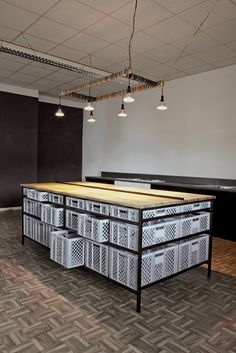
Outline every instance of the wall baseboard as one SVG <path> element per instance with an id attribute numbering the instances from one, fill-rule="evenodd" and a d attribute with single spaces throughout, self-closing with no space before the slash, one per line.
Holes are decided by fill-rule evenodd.
<path id="1" fill-rule="evenodd" d="M 12 207 L 4 208 L 0 208 L 0 212 L 3 212 L 13 210 L 20 210 L 23 208 L 20 206 L 16 207 Z"/>

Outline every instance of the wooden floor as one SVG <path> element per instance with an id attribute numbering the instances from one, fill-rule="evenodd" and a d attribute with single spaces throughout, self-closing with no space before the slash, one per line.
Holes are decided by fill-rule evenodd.
<path id="1" fill-rule="evenodd" d="M 27 239 L 23 248 L 20 243 L 21 217 L 19 212 L 0 213 L 0 353 L 9 353 L 145 353 L 236 353 L 236 243 L 214 238 L 213 271 L 211 280 L 207 279 L 206 268 L 201 267 L 144 290 L 142 297 L 143 306 L 141 315 L 135 312 L 135 298 L 133 294 L 85 270 L 64 270 L 49 259 L 49 250 Z"/>

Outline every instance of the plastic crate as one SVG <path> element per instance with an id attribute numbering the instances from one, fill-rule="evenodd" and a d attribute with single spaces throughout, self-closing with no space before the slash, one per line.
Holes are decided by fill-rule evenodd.
<path id="1" fill-rule="evenodd" d="M 85 264 L 85 266 L 97 272 L 106 276 L 108 276 L 108 258 L 109 254 L 108 253 L 109 247 L 105 245 L 93 242 L 93 241 L 87 239 L 85 240 L 86 244 L 85 249 L 86 249 Z"/>
<path id="2" fill-rule="evenodd" d="M 46 223 L 59 227 L 65 226 L 64 225 L 64 208 L 49 204 L 42 204 L 41 215 L 41 220 Z"/>
<path id="3" fill-rule="evenodd" d="M 78 212 L 70 210 L 66 210 L 66 227 L 74 230 L 78 232 L 79 235 L 83 235 L 84 233 L 84 222 L 85 214 L 83 213 Z"/>
<path id="4" fill-rule="evenodd" d="M 171 215 L 175 214 L 180 213 L 180 206 L 171 206 L 173 207 L 169 207 L 153 209 L 143 211 L 143 219 L 146 219 L 154 217 L 159 217 L 164 216 Z"/>
<path id="5" fill-rule="evenodd" d="M 84 218 L 84 224 L 83 233 L 82 235 L 87 238 L 94 240 L 98 242 L 107 242 L 109 239 L 109 235 L 110 231 L 109 226 L 110 228 L 110 221 L 107 219 L 100 219 L 86 215 Z"/>
<path id="6" fill-rule="evenodd" d="M 175 239 L 179 237 L 179 219 L 173 218 L 169 218 L 156 222 L 152 222 L 155 224 L 148 225 L 143 227 L 143 231 L 142 233 L 143 235 L 142 246 L 145 247 L 157 244 Z"/>
<path id="7" fill-rule="evenodd" d="M 66 205 L 72 208 L 80 209 L 84 210 L 85 208 L 85 200 L 71 197 L 66 197 Z"/>
<path id="8" fill-rule="evenodd" d="M 90 212 L 96 213 L 98 214 L 109 215 L 109 210 L 110 206 L 107 204 L 91 201 L 87 200 L 86 203 L 86 210 L 88 210 Z"/>
<path id="9" fill-rule="evenodd" d="M 28 213 L 29 214 L 33 215 L 37 217 L 41 217 L 41 203 L 38 202 L 30 199 L 24 198 L 23 203 L 23 208 L 24 212 Z"/>
<path id="10" fill-rule="evenodd" d="M 138 250 L 138 227 L 134 225 L 114 221 L 110 221 L 110 242 L 117 245 L 134 250 Z"/>
<path id="11" fill-rule="evenodd" d="M 63 205 L 64 203 L 64 196 L 59 194 L 49 193 L 48 198 L 49 202 L 56 203 L 54 204 L 59 204 Z"/>
<path id="12" fill-rule="evenodd" d="M 164 248 L 154 251 L 147 252 L 142 255 L 142 264 L 141 285 L 144 286 L 176 273 L 178 269 L 178 245 L 171 244 Z M 110 261 L 110 265 L 109 274 L 110 278 L 131 288 L 137 290 L 137 276 L 138 256 L 122 250 L 120 250 L 110 247 L 109 251 Z"/>
<path id="13" fill-rule="evenodd" d="M 182 205 L 181 204 L 180 209 L 181 213 L 184 212 L 198 211 L 204 209 L 210 208 L 211 206 L 211 202 L 209 201 L 205 201 L 203 202 L 193 203 Z"/>
<path id="14" fill-rule="evenodd" d="M 50 258 L 54 261 L 67 268 L 72 268 L 82 266 L 84 265 L 84 239 L 74 234 L 67 231 L 58 231 L 54 232 L 51 232 L 51 239 Z"/>
<path id="15" fill-rule="evenodd" d="M 113 217 L 122 219 L 127 220 L 138 222 L 139 218 L 139 212 L 137 209 L 120 207 L 115 205 L 111 205 L 110 208 L 110 215 Z"/>
<path id="16" fill-rule="evenodd" d="M 209 239 L 209 235 L 205 234 L 193 239 L 192 239 L 188 241 L 182 242 L 179 244 L 179 262 L 178 271 L 182 271 L 190 267 L 208 260 Z"/>
<path id="17" fill-rule="evenodd" d="M 23 229 L 24 235 L 48 247 L 50 247 L 50 232 L 53 231 L 57 231 L 58 229 L 59 228 L 44 223 L 31 217 L 24 215 L 23 220 Z"/>
<path id="18" fill-rule="evenodd" d="M 42 202 L 47 202 L 48 200 L 48 192 L 44 192 L 33 189 L 27 189 L 27 197 L 34 200 Z"/>
<path id="19" fill-rule="evenodd" d="M 206 212 L 200 212 L 196 215 L 194 215 L 184 216 L 180 218 L 180 225 L 179 229 L 180 237 L 182 237 L 193 234 L 206 231 L 210 229 L 210 213 Z"/>

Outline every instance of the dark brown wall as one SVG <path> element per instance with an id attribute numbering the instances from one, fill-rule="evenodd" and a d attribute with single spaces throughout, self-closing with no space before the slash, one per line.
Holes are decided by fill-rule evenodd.
<path id="1" fill-rule="evenodd" d="M 81 180 L 82 168 L 82 140 L 83 118 L 83 110 L 81 109 L 69 107 L 62 107 L 65 114 L 65 118 L 55 118 L 55 111 L 57 110 L 57 106 L 52 104 L 40 102 L 39 107 L 38 136 L 38 182 L 57 181 Z"/>
<path id="2" fill-rule="evenodd" d="M 27 182 L 35 182 L 37 179 L 37 143 L 38 131 L 37 127 L 38 115 L 38 100 L 37 98 L 3 92 L 0 92 L 0 207 L 20 206 L 21 190 L 19 184 Z"/>

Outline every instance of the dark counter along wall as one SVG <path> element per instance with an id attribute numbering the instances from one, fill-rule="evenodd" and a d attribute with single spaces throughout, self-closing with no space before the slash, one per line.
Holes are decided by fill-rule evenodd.
<path id="1" fill-rule="evenodd" d="M 82 143 L 83 113 L 82 109 L 67 107 L 62 107 L 65 114 L 65 118 L 61 120 L 54 117 L 57 106 L 53 104 L 38 102 L 38 98 L 4 92 L 0 92 L 0 188 L 0 208 L 9 207 L 13 207 L 21 205 L 21 191 L 20 184 L 30 182 L 74 180 L 80 180 L 82 171 Z"/>
<path id="2" fill-rule="evenodd" d="M 37 129 L 38 115 L 38 98 L 3 92 L 0 92 L 0 179 L 0 207 L 12 207 L 20 205 L 21 190 L 20 189 L 19 184 L 31 181 L 34 182 L 37 180 L 37 147 L 38 133 Z"/>
<path id="3" fill-rule="evenodd" d="M 83 110 L 81 109 L 69 107 L 63 107 L 63 112 L 66 114 L 64 118 L 55 117 L 55 113 L 58 107 L 56 105 L 40 102 L 39 103 L 38 138 L 38 182 L 58 181 L 81 180 L 82 170 L 82 143 L 83 121 Z"/>

